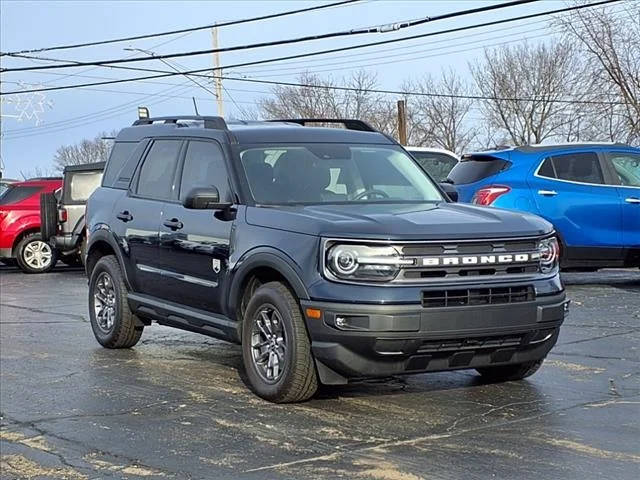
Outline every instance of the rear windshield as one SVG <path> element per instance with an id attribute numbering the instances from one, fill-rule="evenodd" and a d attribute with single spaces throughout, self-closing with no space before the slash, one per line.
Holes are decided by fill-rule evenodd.
<path id="1" fill-rule="evenodd" d="M 446 154 L 437 152 L 417 151 L 410 151 L 411 155 L 416 159 L 422 168 L 438 182 L 443 182 L 448 176 L 451 170 L 459 161 L 455 158 Z"/>
<path id="2" fill-rule="evenodd" d="M 473 183 L 485 178 L 489 177 L 508 168 L 512 164 L 508 160 L 486 155 L 476 155 L 463 158 L 451 171 L 447 178 L 456 185 Z"/>
<path id="3" fill-rule="evenodd" d="M 43 188 L 39 186 L 22 186 L 10 185 L 6 191 L 0 197 L 0 205 L 7 205 L 20 202 L 37 193 Z"/>
<path id="4" fill-rule="evenodd" d="M 93 192 L 93 191 L 99 187 L 102 179 L 102 171 L 99 172 L 80 172 L 69 174 L 68 173 L 65 179 L 65 200 L 73 202 L 85 202 Z"/>

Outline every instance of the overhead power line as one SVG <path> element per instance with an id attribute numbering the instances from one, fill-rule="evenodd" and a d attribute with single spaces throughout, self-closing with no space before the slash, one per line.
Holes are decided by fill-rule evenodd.
<path id="1" fill-rule="evenodd" d="M 10 56 L 18 54 L 35 53 L 47 51 L 70 49 L 107 44 L 138 40 L 156 37 L 192 32 L 209 29 L 215 27 L 223 27 L 252 22 L 277 18 L 307 12 L 335 7 L 358 2 L 359 0 L 346 0 L 343 1 L 311 7 L 255 17 L 235 20 L 213 24 L 176 30 L 126 37 L 90 42 L 49 47 L 35 49 L 10 52 L 0 52 L 0 56 Z"/>
<path id="2" fill-rule="evenodd" d="M 459 11 L 390 24 L 327 33 L 274 41 L 232 46 L 223 48 L 192 51 L 169 54 L 157 55 L 154 59 L 164 59 L 196 56 L 214 53 L 219 53 L 299 43 L 341 37 L 379 33 L 387 33 L 417 26 L 432 22 L 468 15 L 482 13 L 530 3 L 538 0 L 514 0 L 514 1 Z M 0 72 L 35 71 L 40 70 L 67 68 L 85 66 L 114 65 L 124 63 L 129 63 L 149 61 L 149 56 L 130 58 L 123 58 L 90 62 L 81 62 L 75 61 L 63 64 L 8 68 L 0 69 Z M 606 3 L 619 0 L 607 0 Z"/>
<path id="3" fill-rule="evenodd" d="M 588 4 L 584 4 L 514 17 L 449 29 L 417 35 L 338 48 L 282 57 L 273 58 L 219 67 L 223 69 L 238 68 L 244 66 L 266 63 L 337 52 L 393 43 L 463 31 L 534 18 L 542 16 L 558 14 L 611 3 L 620 0 L 604 0 Z M 193 70 L 181 72 L 168 72 L 164 70 L 124 66 L 102 66 L 104 67 L 156 73 L 159 75 L 140 76 L 132 78 L 108 80 L 90 83 L 57 86 L 26 90 L 17 90 L 5 92 L 0 92 L 0 96 L 5 95 L 14 95 L 42 91 L 52 91 L 105 85 L 139 81 L 183 75 L 195 75 L 212 70 L 210 68 Z M 250 79 L 224 77 L 239 81 Z M 205 77 L 212 78 L 208 75 L 199 75 Z"/>

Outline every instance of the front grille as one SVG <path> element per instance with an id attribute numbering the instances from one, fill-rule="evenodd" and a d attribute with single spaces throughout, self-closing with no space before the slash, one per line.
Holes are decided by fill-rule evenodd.
<path id="1" fill-rule="evenodd" d="M 462 289 L 427 290 L 422 292 L 422 306 L 425 308 L 434 308 L 500 304 L 527 302 L 535 299 L 535 292 L 532 286 L 510 286 L 508 287 L 476 288 Z"/>
<path id="2" fill-rule="evenodd" d="M 423 283 L 427 281 L 439 281 L 482 279 L 499 277 L 530 276 L 540 272 L 537 246 L 539 238 L 519 239 L 459 241 L 424 243 L 411 243 L 395 245 L 405 261 L 410 259 L 412 263 L 402 265 L 401 271 L 395 280 L 396 283 Z M 453 259 L 457 264 L 448 263 Z M 495 261 L 485 261 L 490 259 Z"/>

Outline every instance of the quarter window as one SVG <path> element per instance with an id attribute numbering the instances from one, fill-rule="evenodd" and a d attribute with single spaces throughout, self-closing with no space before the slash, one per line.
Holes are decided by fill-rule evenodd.
<path id="1" fill-rule="evenodd" d="M 547 158 L 542 164 L 538 172 L 539 176 L 581 183 L 600 184 L 604 183 L 603 176 L 598 157 L 595 153 L 587 152 L 583 153 L 576 153 L 563 155 L 559 155 Z"/>
<path id="2" fill-rule="evenodd" d="M 229 199 L 229 194 L 228 179 L 224 162 L 223 152 L 217 144 L 211 142 L 197 141 L 191 141 L 188 145 L 182 175 L 180 191 L 180 196 L 183 200 L 191 189 L 201 187 L 205 188 L 214 187 L 218 189 L 221 199 Z"/>
<path id="3" fill-rule="evenodd" d="M 620 185 L 627 186 L 640 187 L 640 154 L 624 153 L 609 153 L 608 157 L 613 165 L 616 174 L 620 181 Z"/>
<path id="4" fill-rule="evenodd" d="M 103 185 L 107 187 L 113 187 L 117 181 L 118 177 L 126 162 L 133 152 L 138 142 L 116 142 L 113 147 L 109 158 L 106 165 L 104 176 Z"/>
<path id="5" fill-rule="evenodd" d="M 174 177 L 180 149 L 182 142 L 174 140 L 157 140 L 152 145 L 143 163 L 140 171 L 136 193 L 141 196 L 149 198 L 160 199 L 175 199 Z"/>

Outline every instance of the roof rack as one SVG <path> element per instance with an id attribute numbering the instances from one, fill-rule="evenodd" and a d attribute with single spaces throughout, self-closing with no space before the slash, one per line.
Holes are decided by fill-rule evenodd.
<path id="1" fill-rule="evenodd" d="M 197 116 L 189 115 L 187 116 L 173 116 L 159 117 L 143 118 L 136 120 L 133 124 L 133 126 L 148 125 L 158 122 L 162 122 L 166 124 L 175 124 L 179 121 L 183 120 L 202 121 L 204 122 L 204 128 L 209 129 L 228 130 L 227 124 L 223 118 L 218 116 Z"/>
<path id="2" fill-rule="evenodd" d="M 304 126 L 309 123 L 338 123 L 344 125 L 345 129 L 372 132 L 377 132 L 377 130 L 367 123 L 361 120 L 353 119 L 318 118 L 298 118 L 296 119 L 281 119 L 267 120 L 267 122 L 282 122 L 295 123 Z"/>

